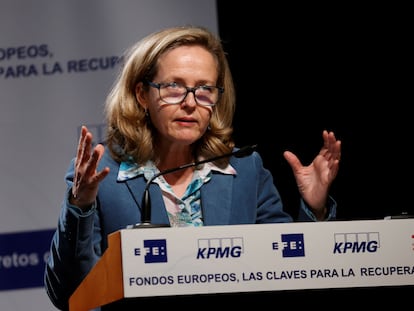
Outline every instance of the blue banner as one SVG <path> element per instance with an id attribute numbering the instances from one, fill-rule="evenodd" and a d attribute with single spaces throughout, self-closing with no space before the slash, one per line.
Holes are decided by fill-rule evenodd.
<path id="1" fill-rule="evenodd" d="M 43 286 L 43 276 L 47 257 L 49 253 L 49 249 L 54 230 L 41 230 L 37 231 L 29 231 L 25 232 L 0 234 L 0 290 L 6 290 L 26 288 L 37 287 Z"/>

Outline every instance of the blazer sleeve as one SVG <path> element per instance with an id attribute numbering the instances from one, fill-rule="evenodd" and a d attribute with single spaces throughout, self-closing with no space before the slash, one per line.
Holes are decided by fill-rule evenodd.
<path id="1" fill-rule="evenodd" d="M 70 296 L 95 264 L 101 255 L 101 236 L 99 233 L 100 228 L 95 226 L 99 223 L 99 214 L 95 212 L 96 208 L 96 204 L 88 211 L 84 213 L 78 208 L 69 204 L 69 196 L 72 185 L 74 173 L 74 159 L 71 164 L 65 176 L 65 180 L 67 187 L 64 199 L 61 205 L 61 210 L 56 231 L 51 242 L 50 253 L 46 265 L 44 277 L 45 288 L 48 295 L 53 304 L 60 310 L 67 310 Z"/>

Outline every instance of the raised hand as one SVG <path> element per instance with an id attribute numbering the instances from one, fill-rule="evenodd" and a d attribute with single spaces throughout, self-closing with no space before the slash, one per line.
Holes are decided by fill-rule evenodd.
<path id="1" fill-rule="evenodd" d="M 341 156 L 341 141 L 337 140 L 334 133 L 324 130 L 322 134 L 324 143 L 319 153 L 314 159 L 310 165 L 304 167 L 296 155 L 289 151 L 284 151 L 284 156 L 292 168 L 299 191 L 302 197 L 312 210 L 318 219 L 324 219 L 326 212 L 326 203 L 330 186 L 336 177 L 339 169 L 339 164 Z"/>
<path id="2" fill-rule="evenodd" d="M 96 198 L 100 182 L 108 175 L 109 171 L 107 167 L 98 172 L 97 169 L 98 164 L 104 152 L 104 146 L 98 143 L 94 148 L 92 144 L 93 137 L 92 133 L 88 130 L 86 126 L 82 126 L 77 151 L 75 166 L 75 172 L 72 190 L 72 195 L 70 199 L 70 203 L 75 205 L 82 209 L 87 209 L 93 204 Z"/>

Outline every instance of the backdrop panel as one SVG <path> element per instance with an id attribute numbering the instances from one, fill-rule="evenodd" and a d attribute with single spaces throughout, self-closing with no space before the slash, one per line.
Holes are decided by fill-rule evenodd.
<path id="1" fill-rule="evenodd" d="M 119 0 L 66 1 L 40 0 L 34 2 L 21 0 L 3 0 L 0 6 L 0 143 L 0 205 L 1 209 L 0 230 L 0 310 L 54 310 L 43 289 L 42 273 L 51 235 L 56 226 L 60 205 L 64 192 L 64 174 L 70 160 L 75 154 L 80 125 L 85 124 L 93 130 L 96 140 L 101 140 L 103 133 L 103 103 L 117 72 L 118 58 L 125 49 L 147 34 L 164 27 L 187 24 L 195 24 L 205 26 L 217 33 L 218 29 L 215 0 L 196 2 L 189 0 L 141 0 L 137 1 Z"/>

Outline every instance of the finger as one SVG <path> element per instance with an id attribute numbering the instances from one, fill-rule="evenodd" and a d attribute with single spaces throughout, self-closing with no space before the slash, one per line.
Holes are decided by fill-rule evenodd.
<path id="1" fill-rule="evenodd" d="M 80 167 L 82 161 L 85 137 L 88 131 L 86 127 L 82 125 L 81 130 L 81 132 L 79 138 L 76 155 L 75 167 L 74 182 L 73 180 L 72 193 L 73 197 L 77 197 L 79 186 L 81 178 Z"/>
<path id="2" fill-rule="evenodd" d="M 77 148 L 76 159 L 76 164 L 79 165 L 77 164 L 81 161 L 83 153 L 83 149 L 85 137 L 88 131 L 86 127 L 84 126 L 82 126 Z"/>
<path id="3" fill-rule="evenodd" d="M 323 138 L 324 146 L 327 150 L 329 147 L 329 134 L 327 130 L 323 130 L 322 136 Z"/>
<path id="4" fill-rule="evenodd" d="M 97 171 L 98 165 L 103 155 L 105 150 L 103 145 L 101 144 L 97 144 L 93 150 L 92 154 L 89 159 L 86 168 L 85 173 L 86 175 L 91 177 L 95 180 L 98 174 Z M 98 177 L 99 180 L 102 177 Z"/>
<path id="5" fill-rule="evenodd" d="M 329 160 L 333 159 L 334 160 L 340 160 L 341 156 L 341 141 L 336 139 L 334 132 L 327 132 L 326 141 L 326 145 L 325 143 L 326 148 L 327 148 L 325 153 L 321 153 Z"/>
<path id="6" fill-rule="evenodd" d="M 99 162 L 103 155 L 105 150 L 103 145 L 101 144 L 97 144 L 95 148 L 99 155 L 98 162 Z"/>
<path id="7" fill-rule="evenodd" d="M 100 156 L 99 150 L 95 148 L 92 153 L 92 154 L 89 158 L 86 166 L 85 173 L 86 176 L 91 176 L 95 175 L 97 169 L 98 163 Z"/>
<path id="8" fill-rule="evenodd" d="M 103 180 L 108 174 L 109 173 L 109 169 L 110 168 L 106 167 L 104 169 L 95 175 L 95 182 L 99 182 Z M 95 152 L 98 153 L 98 157 L 97 161 L 96 166 L 97 167 L 103 155 L 105 150 L 103 145 L 102 144 L 98 144 L 95 148 Z"/>
<path id="9" fill-rule="evenodd" d="M 74 197 L 77 197 L 81 182 L 85 175 L 85 171 L 83 167 L 85 163 L 89 160 L 90 156 L 90 151 L 92 147 L 92 135 L 89 131 L 86 126 L 82 126 L 77 149 L 77 153 L 76 157 L 75 166 L 74 183 L 72 187 L 72 193 Z"/>
<path id="10" fill-rule="evenodd" d="M 341 158 L 341 141 L 336 139 L 336 138 L 333 132 L 332 132 L 328 135 L 330 135 L 330 147 L 329 152 L 331 153 L 332 159 L 337 160 L 339 161 Z"/>
<path id="11" fill-rule="evenodd" d="M 91 156 L 92 148 L 92 143 L 93 137 L 92 135 L 88 130 L 84 138 L 82 152 L 82 161 L 83 163 L 88 161 Z"/>
<path id="12" fill-rule="evenodd" d="M 91 156 L 92 148 L 92 143 L 93 137 L 92 133 L 90 133 L 86 127 L 83 127 L 81 137 L 78 148 L 77 161 L 78 166 L 83 165 L 88 162 Z"/>
<path id="13" fill-rule="evenodd" d="M 105 167 L 104 169 L 95 175 L 95 180 L 93 181 L 98 183 L 100 182 L 108 175 L 110 170 L 109 167 Z"/>
<path id="14" fill-rule="evenodd" d="M 323 145 L 321 149 L 320 150 L 319 155 L 321 155 L 325 157 L 329 157 L 330 147 L 331 149 L 331 143 L 330 138 L 331 140 L 331 135 L 327 130 L 323 130 L 322 135 L 323 141 Z"/>
<path id="15" fill-rule="evenodd" d="M 331 151 L 336 141 L 336 138 L 334 132 L 330 131 L 332 132 L 327 132 L 327 145 L 329 150 Z"/>
<path id="16" fill-rule="evenodd" d="M 341 159 L 341 152 L 342 142 L 338 140 L 338 142 L 337 140 L 335 144 L 336 154 L 335 152 L 336 156 L 336 160 L 340 161 Z"/>
<path id="17" fill-rule="evenodd" d="M 297 171 L 301 166 L 302 168 L 302 164 L 298 157 L 296 155 L 289 151 L 285 151 L 283 154 L 284 157 L 289 164 L 293 170 L 293 171 Z"/>

